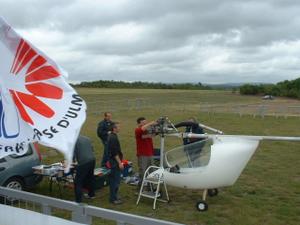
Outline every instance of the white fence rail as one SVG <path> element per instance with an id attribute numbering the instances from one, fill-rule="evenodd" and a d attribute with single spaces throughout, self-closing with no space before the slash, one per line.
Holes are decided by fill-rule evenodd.
<path id="1" fill-rule="evenodd" d="M 266 116 L 284 117 L 285 118 L 292 116 L 296 116 L 300 117 L 300 105 L 293 105 L 271 104 L 228 104 L 220 104 L 198 103 L 193 102 L 191 103 L 183 101 L 173 102 L 156 101 L 152 99 L 142 98 L 138 98 L 134 99 L 124 99 L 111 101 L 107 101 L 103 100 L 87 102 L 88 106 L 88 113 L 97 115 L 102 114 L 106 111 L 113 111 L 111 112 L 120 111 L 137 110 L 154 109 L 162 111 L 166 111 L 166 108 L 171 109 L 185 111 L 190 111 L 205 112 L 210 114 L 219 113 L 230 113 L 235 114 L 240 116 L 247 115 L 251 115 L 254 117 L 259 117 L 263 118 Z"/>
<path id="2" fill-rule="evenodd" d="M 71 220 L 78 223 L 85 224 L 93 225 L 93 219 L 100 218 L 115 221 L 119 225 L 131 224 L 134 225 L 182 225 L 182 224 L 161 220 L 145 217 L 135 215 L 102 208 L 95 207 L 84 204 L 80 204 L 73 202 L 68 201 L 49 197 L 27 192 L 21 191 L 0 187 L 0 197 L 3 204 L 34 211 L 39 212 L 46 215 L 53 215 L 53 208 L 57 209 L 71 212 Z M 27 224 L 25 223 L 31 224 L 31 221 L 23 221 L 23 225 Z M 2 216 L 11 216 L 10 214 Z M 1 217 L 0 220 L 1 223 Z"/>

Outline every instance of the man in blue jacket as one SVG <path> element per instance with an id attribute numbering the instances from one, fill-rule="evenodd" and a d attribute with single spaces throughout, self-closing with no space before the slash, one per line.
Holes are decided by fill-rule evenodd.
<path id="1" fill-rule="evenodd" d="M 184 147 L 185 145 L 184 150 L 187 156 L 190 166 L 191 167 L 195 167 L 199 166 L 199 160 L 200 154 L 204 145 L 205 145 L 205 142 L 199 142 L 205 140 L 205 138 L 184 138 L 183 141 Z M 204 134 L 204 131 L 195 118 L 191 118 L 186 121 L 181 122 L 176 124 L 175 125 L 176 128 L 183 127 L 185 127 L 185 132 L 188 133 L 200 134 Z M 195 143 L 198 142 L 198 144 L 192 144 Z"/>
<path id="2" fill-rule="evenodd" d="M 110 112 L 105 112 L 104 115 L 104 119 L 98 123 L 97 132 L 98 137 L 101 139 L 103 146 L 103 154 L 101 162 L 101 166 L 104 167 L 109 159 L 109 156 L 107 150 L 107 142 L 108 136 L 110 132 L 110 128 L 112 124 L 112 120 L 111 122 L 112 117 L 112 113 Z"/>
<path id="3" fill-rule="evenodd" d="M 185 127 L 185 132 L 188 133 L 200 134 L 204 134 L 204 132 L 203 128 L 199 126 L 199 124 L 196 119 L 192 117 L 193 118 L 190 118 L 186 121 L 181 122 L 176 124 L 175 125 L 176 128 L 183 127 Z M 189 144 L 203 140 L 205 139 L 203 138 L 184 138 L 183 140 L 183 144 L 185 145 Z"/>

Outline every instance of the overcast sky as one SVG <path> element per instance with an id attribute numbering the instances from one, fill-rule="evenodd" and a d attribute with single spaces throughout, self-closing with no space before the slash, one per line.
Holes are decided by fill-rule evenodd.
<path id="1" fill-rule="evenodd" d="M 300 78 L 300 0 L 254 0 L 250 1 L 232 0 L 76 0 L 0 0 L 0 15 L 24 37 L 62 66 L 69 74 L 69 81 L 117 80 L 130 81 L 177 82 L 226 83 L 251 82 L 270 82 L 274 83 L 288 79 Z"/>

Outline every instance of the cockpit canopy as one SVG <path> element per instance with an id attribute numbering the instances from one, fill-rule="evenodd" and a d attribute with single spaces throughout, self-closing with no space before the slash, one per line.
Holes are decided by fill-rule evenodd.
<path id="1" fill-rule="evenodd" d="M 209 162 L 211 154 L 211 146 L 213 143 L 211 139 L 206 139 L 204 140 L 203 140 L 186 145 L 180 146 L 170 150 L 165 153 L 165 161 L 168 167 L 193 168 L 206 166 Z"/>

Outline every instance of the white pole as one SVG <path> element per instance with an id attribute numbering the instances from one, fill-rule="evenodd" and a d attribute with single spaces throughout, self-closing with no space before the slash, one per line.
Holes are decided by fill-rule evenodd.
<path id="1" fill-rule="evenodd" d="M 163 163 L 164 159 L 163 161 L 164 153 L 164 144 L 165 138 L 164 134 L 161 135 L 160 146 L 160 167 L 163 168 Z"/>

